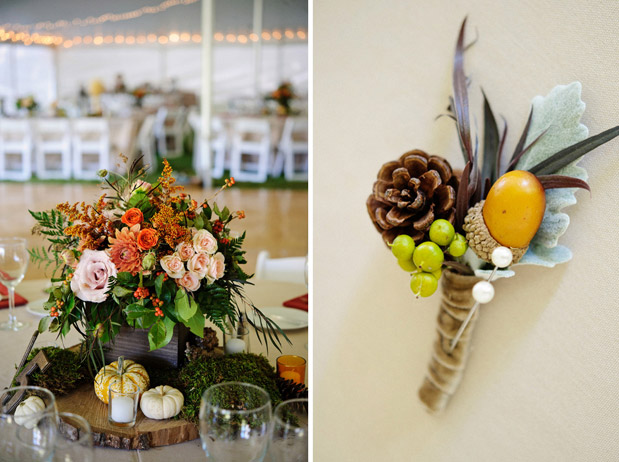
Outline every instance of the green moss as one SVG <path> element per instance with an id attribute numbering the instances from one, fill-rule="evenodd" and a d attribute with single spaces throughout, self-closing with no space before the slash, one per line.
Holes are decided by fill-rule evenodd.
<path id="1" fill-rule="evenodd" d="M 42 387 L 51 391 L 54 395 L 59 396 L 65 395 L 76 388 L 87 379 L 88 373 L 78 354 L 72 351 L 55 347 L 34 348 L 28 357 L 27 361 L 31 361 L 38 352 L 43 350 L 52 365 L 43 373 L 39 371 L 33 372 L 29 377 L 29 384 Z"/>
<path id="2" fill-rule="evenodd" d="M 233 381 L 239 381 L 252 384 L 263 388 L 270 396 L 273 407 L 281 401 L 281 396 L 277 384 L 277 374 L 264 356 L 243 353 L 241 354 L 226 355 L 213 358 L 199 358 L 190 362 L 181 369 L 178 378 L 179 389 L 184 393 L 185 404 L 179 417 L 183 418 L 198 424 L 200 404 L 202 395 L 207 388 L 218 383 Z"/>

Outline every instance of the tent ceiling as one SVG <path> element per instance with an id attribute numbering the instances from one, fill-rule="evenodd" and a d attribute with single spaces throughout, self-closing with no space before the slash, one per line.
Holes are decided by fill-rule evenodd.
<path id="1" fill-rule="evenodd" d="M 0 24 L 11 23 L 32 24 L 43 21 L 71 20 L 76 17 L 83 18 L 90 16 L 99 16 L 106 13 L 121 13 L 147 6 L 157 6 L 162 0 L 79 0 L 2 0 L 0 4 Z M 200 32 L 200 1 L 193 4 L 174 6 L 163 12 L 156 14 L 148 14 L 135 19 L 86 27 L 68 27 L 54 32 L 65 37 L 90 34 L 111 34 L 168 33 L 172 31 Z M 288 28 L 295 29 L 308 27 L 308 0 L 264 0 L 264 11 L 263 28 L 267 30 Z M 241 33 L 250 31 L 252 27 L 253 5 L 252 0 L 215 0 L 215 12 L 214 31 L 223 33 L 232 32 Z"/>

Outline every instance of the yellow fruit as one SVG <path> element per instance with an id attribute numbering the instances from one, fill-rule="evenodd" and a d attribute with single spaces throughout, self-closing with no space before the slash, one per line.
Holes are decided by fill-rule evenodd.
<path id="1" fill-rule="evenodd" d="M 148 389 L 150 382 L 148 374 L 143 366 L 127 359 L 122 361 L 122 367 L 119 368 L 119 361 L 114 362 L 104 367 L 99 371 L 94 380 L 95 393 L 100 400 L 108 405 L 108 397 L 109 385 L 116 381 L 120 381 L 119 388 L 122 392 L 134 392 L 136 385 L 140 387 L 141 392 L 140 395 Z"/>
<path id="2" fill-rule="evenodd" d="M 543 219 L 545 208 L 545 193 L 543 187 L 535 175 L 525 171 L 514 170 L 505 174 L 496 181 L 490 190 L 484 204 L 482 212 L 485 223 L 492 237 L 502 245 L 507 247 L 522 248 L 527 246 L 536 233 Z"/>

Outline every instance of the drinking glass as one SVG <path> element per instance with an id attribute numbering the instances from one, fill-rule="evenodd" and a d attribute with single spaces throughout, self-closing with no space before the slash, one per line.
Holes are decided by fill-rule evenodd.
<path id="1" fill-rule="evenodd" d="M 15 287 L 23 280 L 27 267 L 29 256 L 27 250 L 26 240 L 22 238 L 0 238 L 0 282 L 7 286 L 9 297 L 9 304 L 8 321 L 0 323 L 0 330 L 6 330 L 17 331 L 29 325 L 29 323 L 18 321 L 14 315 L 15 299 Z"/>
<path id="2" fill-rule="evenodd" d="M 273 422 L 273 428 L 268 453 L 271 462 L 308 462 L 308 441 L 309 437 L 308 422 L 308 399 L 292 399 L 281 403 L 275 408 Z"/>
<path id="3" fill-rule="evenodd" d="M 52 456 L 56 435 L 56 418 L 57 414 L 54 395 L 47 389 L 31 386 L 21 386 L 4 390 L 6 398 L 5 402 L 0 403 L 0 460 L 8 462 L 48 462 Z M 25 392 L 24 397 L 20 404 L 34 412 L 25 414 L 9 408 L 9 400 L 17 393 Z M 40 398 L 43 403 L 40 409 L 29 402 L 25 404 L 25 399 L 33 396 Z"/>
<path id="4" fill-rule="evenodd" d="M 60 412 L 58 414 L 57 433 L 53 453 L 53 457 L 50 462 L 94 462 L 94 457 L 92 431 L 88 422 L 81 416 L 75 414 Z"/>
<path id="5" fill-rule="evenodd" d="M 200 431 L 203 449 L 209 462 L 263 462 L 265 455 L 270 435 L 271 413 L 271 401 L 267 392 L 261 388 L 250 384 L 239 382 L 226 382 L 207 388 L 202 397 L 200 412 Z"/>

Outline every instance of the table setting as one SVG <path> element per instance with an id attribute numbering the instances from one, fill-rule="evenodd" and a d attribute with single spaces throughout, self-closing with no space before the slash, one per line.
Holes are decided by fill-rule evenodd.
<path id="1" fill-rule="evenodd" d="M 26 250 L 24 239 L 0 240 L 0 283 L 0 293 L 11 294 L 19 284 L 19 295 L 9 296 L 11 308 L 0 311 L 0 321 L 8 320 L 8 329 L 0 339 L 3 348 L 1 377 L 6 387 L 1 398 L 3 423 L 8 434 L 10 460 L 139 460 L 155 460 L 172 455 L 216 461 L 308 460 L 308 422 L 307 355 L 308 300 L 307 285 L 269 280 L 246 283 L 252 277 L 239 266 L 245 263 L 242 247 L 244 236 L 231 232 L 228 223 L 245 215 L 217 205 L 214 196 L 199 204 L 176 186 L 168 164 L 157 185 L 145 184 L 135 166 L 130 167 L 126 178 L 109 175 L 108 184 L 116 193 L 114 200 L 102 196 L 94 206 L 61 204 L 51 212 L 30 212 L 38 223 L 38 231 L 49 238 L 50 248 Z M 55 263 L 54 278 L 22 281 L 29 260 Z M 16 409 L 28 410 L 27 420 L 49 437 L 35 441 L 25 429 Z M 219 192 L 234 185 L 234 179 L 229 179 Z M 3 251 L 3 245 L 19 250 Z"/>

